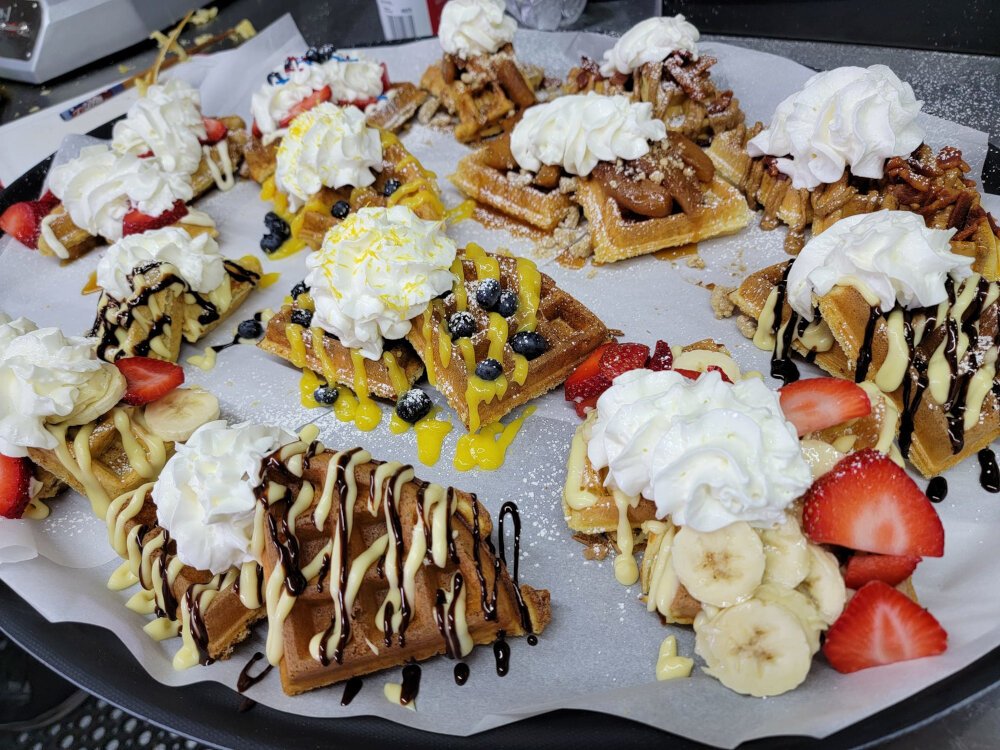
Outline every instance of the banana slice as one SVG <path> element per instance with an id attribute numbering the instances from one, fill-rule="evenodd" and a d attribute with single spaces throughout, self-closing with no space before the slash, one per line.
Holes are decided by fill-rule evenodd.
<path id="1" fill-rule="evenodd" d="M 680 582 L 671 564 L 671 548 L 676 532 L 672 524 L 659 521 L 651 521 L 643 524 L 643 528 L 649 535 L 643 558 L 641 581 L 646 598 L 647 611 L 655 611 L 662 615 L 666 622 L 675 622 L 672 606 L 680 587 Z"/>
<path id="2" fill-rule="evenodd" d="M 801 531 L 800 525 L 795 518 L 788 516 L 786 522 L 773 528 L 759 531 L 764 547 L 766 562 L 763 580 L 767 582 L 773 582 L 793 589 L 803 582 L 808 574 L 810 567 L 810 559 L 807 540 Z"/>
<path id="3" fill-rule="evenodd" d="M 147 405 L 144 413 L 146 424 L 152 432 L 163 440 L 177 442 L 185 442 L 197 428 L 210 421 L 217 419 L 220 413 L 219 401 L 213 394 L 203 389 L 187 388 L 178 388 L 160 399 Z"/>
<path id="4" fill-rule="evenodd" d="M 702 533 L 683 526 L 675 535 L 671 552 L 671 563 L 681 583 L 694 598 L 703 603 L 721 607 L 731 606 L 749 598 L 762 581 L 766 561 L 763 544 L 757 533 L 746 522 L 737 522 L 714 532 Z"/>
<path id="5" fill-rule="evenodd" d="M 723 610 L 713 617 L 703 614 L 696 618 L 694 626 L 696 634 L 695 652 L 706 661 L 705 672 L 718 679 L 727 687 L 739 693 L 759 697 L 776 696 L 793 689 L 803 682 L 811 668 L 812 652 L 808 637 L 796 615 L 781 604 L 764 602 L 755 598 Z"/>
<path id="6" fill-rule="evenodd" d="M 810 558 L 810 571 L 801 587 L 813 599 L 821 616 L 828 625 L 832 624 L 840 615 L 845 605 L 847 592 L 837 559 L 833 554 L 817 545 L 809 543 L 808 546 Z"/>
<path id="7" fill-rule="evenodd" d="M 820 634 L 827 629 L 828 625 L 813 600 L 802 592 L 772 583 L 764 583 L 756 591 L 753 598 L 768 603 L 778 604 L 786 608 L 798 618 L 809 643 L 811 654 L 815 654 L 820 649 Z"/>

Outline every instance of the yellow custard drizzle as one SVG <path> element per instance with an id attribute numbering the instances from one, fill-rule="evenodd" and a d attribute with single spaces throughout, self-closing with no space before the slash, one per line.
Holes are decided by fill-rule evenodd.
<path id="1" fill-rule="evenodd" d="M 485 426 L 478 432 L 471 432 L 459 437 L 453 464 L 458 471 L 467 471 L 474 468 L 489 471 L 497 470 L 504 463 L 506 452 L 521 428 L 524 422 L 535 410 L 535 406 L 528 406 L 520 416 L 504 425 L 500 421 Z"/>
<path id="2" fill-rule="evenodd" d="M 451 423 L 436 418 L 441 409 L 435 408 L 415 424 L 411 425 L 399 417 L 394 410 L 390 422 L 390 431 L 397 435 L 404 434 L 412 427 L 416 437 L 418 458 L 424 465 L 433 466 L 439 460 L 444 440 L 454 427 Z"/>

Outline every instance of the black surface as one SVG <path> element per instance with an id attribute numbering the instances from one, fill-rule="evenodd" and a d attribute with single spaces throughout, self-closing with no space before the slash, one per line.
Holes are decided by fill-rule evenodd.
<path id="1" fill-rule="evenodd" d="M 1000 55 L 1000 3 L 995 0 L 855 0 L 730 0 L 723 2 L 704 0 L 663 0 L 664 14 L 682 13 L 704 33 L 710 33 L 876 45 L 993 55 Z"/>

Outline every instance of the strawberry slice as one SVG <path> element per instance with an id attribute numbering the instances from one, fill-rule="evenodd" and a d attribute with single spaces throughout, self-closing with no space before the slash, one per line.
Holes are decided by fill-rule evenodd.
<path id="1" fill-rule="evenodd" d="M 252 125 L 252 134 L 254 138 L 258 139 L 262 139 L 262 132 L 256 122 L 255 120 Z"/>
<path id="2" fill-rule="evenodd" d="M 25 201 L 11 205 L 0 217 L 0 230 L 9 234 L 26 246 L 33 249 L 37 249 L 42 220 L 61 202 L 49 190 L 40 199 L 33 201 Z"/>
<path id="3" fill-rule="evenodd" d="M 610 381 L 599 373 L 599 365 L 603 351 L 613 345 L 609 343 L 601 346 L 594 350 L 570 375 L 565 381 L 564 392 L 565 401 L 577 400 L 599 395 L 610 386 Z"/>
<path id="4" fill-rule="evenodd" d="M 936 655 L 945 652 L 947 645 L 947 634 L 935 617 L 900 591 L 881 581 L 873 581 L 864 585 L 851 599 L 840 616 L 827 633 L 823 651 L 831 666 L 844 674 L 876 666 Z"/>
<path id="5" fill-rule="evenodd" d="M 914 571 L 921 560 L 921 557 L 884 555 L 857 553 L 848 560 L 844 576 L 846 587 L 857 590 L 870 581 L 881 581 L 891 586 L 895 586 L 907 579 Z"/>
<path id="6" fill-rule="evenodd" d="M 129 357 L 120 359 L 115 364 L 126 380 L 127 386 L 123 401 L 131 405 L 143 405 L 156 401 L 183 384 L 184 380 L 183 368 L 176 364 L 147 357 Z"/>
<path id="7" fill-rule="evenodd" d="M 0 454 L 0 516 L 11 519 L 19 519 L 30 502 L 30 493 L 31 467 L 29 459 L 11 457 Z"/>
<path id="8" fill-rule="evenodd" d="M 213 145 L 224 139 L 228 132 L 227 126 L 220 120 L 203 116 L 203 121 L 207 136 L 199 141 L 205 145 Z"/>
<path id="9" fill-rule="evenodd" d="M 872 449 L 865 449 L 842 458 L 832 470 L 815 481 L 805 495 L 803 515 L 803 530 L 813 542 L 839 545 L 855 550 L 887 555 L 919 557 L 941 557 L 944 551 L 944 530 L 940 519 L 930 501 L 906 472 L 886 456 Z"/>
<path id="10" fill-rule="evenodd" d="M 591 409 L 595 408 L 600 394 L 596 394 L 576 401 L 574 401 L 574 407 L 578 416 L 584 420 Z"/>
<path id="11" fill-rule="evenodd" d="M 672 369 L 673 361 L 672 351 L 668 343 L 659 339 L 655 345 L 653 352 L 646 365 L 647 368 L 654 371 L 662 371 Z"/>
<path id="12" fill-rule="evenodd" d="M 779 388 L 781 408 L 786 418 L 796 426 L 799 436 L 841 424 L 855 418 L 867 416 L 871 411 L 871 403 L 864 390 L 851 381 L 828 377 L 822 377 L 796 381 Z"/>
<path id="13" fill-rule="evenodd" d="M 705 372 L 717 372 L 723 381 L 729 383 L 733 382 L 723 369 L 717 365 L 708 365 L 704 372 L 694 370 L 679 368 L 674 371 L 689 379 L 696 380 Z"/>
<path id="14" fill-rule="evenodd" d="M 330 99 L 332 94 L 330 86 L 326 85 L 320 89 L 313 91 L 313 93 L 293 106 L 288 115 L 279 122 L 279 128 L 286 128 L 294 118 L 299 115 Z"/>
<path id="15" fill-rule="evenodd" d="M 174 224 L 188 213 L 188 209 L 183 200 L 177 200 L 172 208 L 155 217 L 143 213 L 135 209 L 131 210 L 123 217 L 123 236 L 142 233 Z"/>
<path id="16" fill-rule="evenodd" d="M 632 370 L 644 368 L 649 358 L 650 352 L 649 347 L 643 344 L 631 343 L 616 343 L 609 346 L 603 351 L 599 363 L 599 372 L 610 381 L 622 374 Z"/>

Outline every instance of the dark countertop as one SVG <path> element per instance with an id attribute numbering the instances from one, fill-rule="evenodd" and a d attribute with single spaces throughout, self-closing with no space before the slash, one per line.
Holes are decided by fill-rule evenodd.
<path id="1" fill-rule="evenodd" d="M 789 40 L 705 35 L 704 39 L 722 41 L 784 56 L 818 70 L 844 65 L 889 64 L 902 79 L 910 82 L 930 113 L 988 132 L 993 145 L 1000 145 L 1000 57 Z M 17 748 L 102 747 L 112 750 L 119 747 L 198 748 L 197 744 L 166 733 L 94 697 L 80 703 L 68 702 L 50 725 L 6 734 L 0 725 L 0 746 Z M 208 32 L 218 33 L 248 17 L 259 30 L 286 12 L 292 13 L 307 40 L 316 43 L 328 41 L 345 46 L 379 42 L 384 39 L 372 0 L 338 0 L 326 3 L 293 0 L 277 3 L 266 0 L 228 0 L 217 4 L 221 13 L 210 25 L 185 33 L 185 39 Z M 63 101 L 75 101 L 81 94 L 150 66 L 156 54 L 152 43 L 142 43 L 42 87 L 0 80 L 0 125 L 33 111 Z M 951 748 L 965 750 L 993 750 L 1000 745 L 1000 690 L 995 687 L 986 694 L 885 747 L 897 750 L 916 748 Z M 592 2 L 577 27 L 595 30 L 622 31 L 649 14 L 658 2 Z M 21 664 L 25 660 L 16 647 L 0 637 L 0 679 L 5 679 L 13 661 Z"/>

